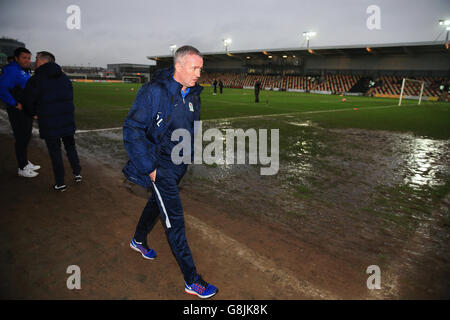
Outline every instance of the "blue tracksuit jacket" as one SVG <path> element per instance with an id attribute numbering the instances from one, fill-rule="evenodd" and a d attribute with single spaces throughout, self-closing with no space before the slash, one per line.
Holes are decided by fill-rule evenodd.
<path id="1" fill-rule="evenodd" d="M 166 144 L 168 139 L 164 139 L 166 132 L 171 127 L 171 122 L 177 120 L 171 119 L 174 108 L 178 105 L 193 103 L 193 120 L 200 120 L 200 114 L 201 102 L 199 96 L 203 88 L 197 84 L 191 88 L 184 100 L 180 93 L 182 85 L 177 82 L 173 79 L 174 69 L 175 68 L 171 67 L 166 69 L 158 70 L 151 81 L 142 86 L 137 95 L 124 123 L 123 130 L 124 145 L 129 157 L 129 159 L 122 171 L 128 180 L 138 184 L 148 189 L 151 185 L 149 174 L 157 169 L 161 156 L 161 150 L 168 146 L 161 145 L 165 140 Z M 191 152 L 193 156 L 193 144 Z"/>
<path id="2" fill-rule="evenodd" d="M 18 101 L 14 98 L 11 92 L 15 87 L 17 87 L 23 90 L 27 82 L 30 77 L 30 72 L 25 70 L 18 64 L 14 61 L 4 67 L 2 75 L 0 77 L 0 99 L 9 107 L 15 107 Z"/>

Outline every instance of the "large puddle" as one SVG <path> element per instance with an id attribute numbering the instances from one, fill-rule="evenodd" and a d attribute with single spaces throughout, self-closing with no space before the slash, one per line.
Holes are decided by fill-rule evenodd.
<path id="1" fill-rule="evenodd" d="M 280 169 L 278 175 L 261 177 L 258 165 L 191 165 L 180 187 L 197 199 L 220 204 L 223 211 L 236 216 L 243 214 L 276 221 L 305 240 L 318 245 L 337 255 L 350 254 L 361 259 L 371 259 L 379 263 L 385 262 L 401 248 L 408 247 L 408 239 L 415 239 L 420 243 L 408 249 L 409 257 L 423 256 L 425 252 L 436 256 L 443 269 L 450 265 L 450 218 L 449 213 L 450 141 L 421 138 L 412 134 L 358 129 L 322 129 L 310 121 L 302 121 L 292 115 L 262 123 L 268 127 L 280 127 Z M 80 154 L 99 163 L 108 165 L 120 171 L 127 158 L 123 145 L 121 130 L 80 133 L 75 136 Z M 229 128 L 245 128 L 255 122 L 231 121 L 203 122 L 204 129 L 215 127 L 223 130 Z M 0 133 L 10 133 L 9 124 L 2 114 L 0 118 Z M 411 259 L 404 263 L 413 264 L 415 258 Z"/>

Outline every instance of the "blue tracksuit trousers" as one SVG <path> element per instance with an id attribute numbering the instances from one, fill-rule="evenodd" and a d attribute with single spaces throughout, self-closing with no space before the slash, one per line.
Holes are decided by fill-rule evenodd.
<path id="1" fill-rule="evenodd" d="M 162 219 L 170 246 L 184 276 L 186 282 L 191 283 L 197 274 L 192 255 L 186 239 L 184 216 L 181 201 L 179 194 L 178 185 L 185 173 L 187 168 L 186 164 L 177 165 L 173 164 L 170 159 L 167 161 L 161 161 L 156 174 L 156 181 L 152 185 L 152 194 L 147 203 L 143 211 L 136 228 L 135 236 L 135 240 L 139 242 L 146 241 L 146 237 L 153 227 L 159 215 Z"/>

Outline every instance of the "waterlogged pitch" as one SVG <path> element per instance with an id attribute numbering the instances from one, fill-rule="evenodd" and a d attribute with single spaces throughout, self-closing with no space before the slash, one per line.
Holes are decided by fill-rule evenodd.
<path id="1" fill-rule="evenodd" d="M 216 141 L 203 140 L 203 150 L 216 149 L 208 155 L 221 161 L 191 164 L 180 185 L 184 192 L 197 199 L 215 204 L 230 216 L 240 219 L 249 215 L 257 227 L 259 218 L 281 225 L 303 241 L 321 245 L 322 249 L 336 256 L 351 256 L 363 272 L 370 265 L 378 266 L 382 271 L 381 285 L 394 288 L 399 270 L 417 270 L 418 283 L 428 283 L 420 277 L 429 274 L 428 265 L 445 273 L 448 268 L 448 235 L 450 231 L 450 217 L 448 209 L 450 186 L 450 104 L 424 101 L 419 107 L 416 101 L 408 100 L 399 108 L 397 99 L 389 99 L 346 96 L 346 101 L 340 96 L 285 92 L 261 92 L 260 103 L 254 103 L 253 90 L 225 89 L 223 94 L 213 95 L 211 87 L 205 87 L 201 95 L 202 105 L 201 117 L 203 133 L 215 133 Z M 81 153 L 112 166 L 119 172 L 128 158 L 123 146 L 121 126 L 141 85 L 133 84 L 74 83 L 77 125 L 80 130 L 76 137 Z M 261 170 L 269 165 L 251 163 L 251 139 L 260 142 L 260 133 L 265 131 L 279 133 L 279 168 L 274 175 L 261 175 Z M 226 161 L 226 132 L 247 132 L 244 161 Z"/>
<path id="2" fill-rule="evenodd" d="M 261 103 L 254 103 L 253 90 L 237 89 L 225 89 L 223 94 L 213 95 L 211 87 L 205 87 L 201 95 L 202 103 L 201 120 L 222 119 L 232 121 L 238 118 L 246 118 L 256 124 L 260 120 L 275 118 L 279 115 L 294 115 L 300 118 L 313 121 L 324 127 L 333 128 L 361 128 L 409 132 L 426 137 L 446 139 L 450 137 L 450 103 L 444 103 L 423 101 L 419 107 L 416 100 L 405 100 L 403 106 L 398 108 L 396 99 L 360 97 L 347 96 L 345 103 L 339 95 L 325 95 L 289 92 L 263 91 L 260 95 Z M 122 126 L 124 120 L 133 102 L 140 85 L 136 84 L 82 83 L 74 83 L 74 88 L 77 125 L 78 129 L 94 129 L 116 127 Z"/>

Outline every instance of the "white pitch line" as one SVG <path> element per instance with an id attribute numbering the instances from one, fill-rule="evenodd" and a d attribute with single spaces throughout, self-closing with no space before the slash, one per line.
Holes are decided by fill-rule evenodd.
<path id="1" fill-rule="evenodd" d="M 122 129 L 122 127 L 115 127 L 113 128 L 105 128 L 99 129 L 81 130 L 76 130 L 75 133 L 82 133 L 97 132 L 115 130 Z M 0 109 L 0 114 L 3 115 L 3 116 L 6 120 L 8 117 L 6 110 Z M 35 127 L 33 127 L 32 132 L 33 135 L 39 135 L 39 129 Z"/>
<path id="2" fill-rule="evenodd" d="M 276 114 L 260 115 L 251 116 L 235 117 L 223 118 L 203 120 L 201 121 L 206 122 L 226 121 L 233 120 L 253 119 L 264 118 L 282 116 L 286 116 L 302 114 L 326 113 L 332 112 L 349 111 L 354 109 L 352 108 L 346 108 L 344 109 L 335 109 L 327 110 L 309 111 L 297 112 Z M 87 130 L 76 130 L 75 134 L 76 133 L 83 133 L 98 132 L 116 130 L 122 129 L 122 127 L 114 127 L 112 128 L 91 129 Z M 396 103 L 395 105 L 391 105 L 372 107 L 365 107 L 361 110 L 388 108 L 398 106 Z M 33 134 L 38 134 L 39 130 L 33 127 Z M 4 115 L 7 115 L 6 111 L 1 110 Z M 357 107 L 359 106 L 354 106 Z"/>
<path id="3" fill-rule="evenodd" d="M 344 109 L 334 109 L 328 110 L 308 111 L 296 112 L 286 113 L 276 114 L 260 115 L 250 116 L 236 117 L 222 118 L 214 119 L 202 120 L 206 122 L 223 121 L 233 120 L 248 119 L 254 119 L 270 117 L 285 116 L 303 114 L 325 113 L 331 112 L 350 111 L 354 109 L 352 108 L 346 108 Z M 374 109 L 387 108 L 398 106 L 396 103 L 395 105 L 391 105 L 372 107 L 364 107 L 360 110 Z M 359 106 L 354 106 L 357 107 Z"/>
<path id="4" fill-rule="evenodd" d="M 2 109 L 0 109 L 0 114 L 1 114 L 3 119 L 8 119 L 9 122 L 9 117 L 6 110 Z M 38 136 L 39 134 L 39 129 L 33 126 L 32 129 L 32 135 Z"/>
<path id="5" fill-rule="evenodd" d="M 298 279 L 296 275 L 289 271 L 283 268 L 274 261 L 266 257 L 259 254 L 245 245 L 228 236 L 219 230 L 210 226 L 199 219 L 189 214 L 185 214 L 186 222 L 188 226 L 195 229 L 201 233 L 202 237 L 222 250 L 225 250 L 233 255 L 234 259 L 239 258 L 243 260 L 258 271 L 277 279 L 277 283 L 283 286 L 287 286 L 302 294 L 307 297 L 315 299 L 337 300 L 339 298 L 332 293 L 315 286 L 305 279 Z"/>
<path id="6" fill-rule="evenodd" d="M 75 134 L 76 133 L 81 133 L 98 132 L 104 131 L 117 130 L 122 129 L 122 127 L 115 127 L 113 128 L 106 128 L 98 129 L 82 130 L 76 130 Z"/>

